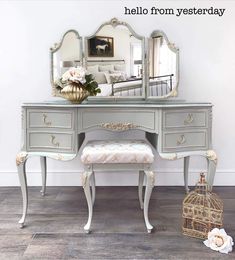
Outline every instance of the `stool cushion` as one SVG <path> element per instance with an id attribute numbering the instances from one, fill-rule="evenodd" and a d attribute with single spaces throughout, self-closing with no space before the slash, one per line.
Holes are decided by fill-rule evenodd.
<path id="1" fill-rule="evenodd" d="M 105 140 L 101 141 L 89 141 L 83 149 L 81 157 L 81 161 L 85 164 L 91 164 L 98 163 L 96 164 L 115 163 L 152 163 L 154 159 L 154 156 L 151 148 L 149 144 L 143 140 Z"/>

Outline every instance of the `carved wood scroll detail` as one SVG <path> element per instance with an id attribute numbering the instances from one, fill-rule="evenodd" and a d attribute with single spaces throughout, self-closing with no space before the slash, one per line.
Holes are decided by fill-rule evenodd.
<path id="1" fill-rule="evenodd" d="M 123 131 L 131 129 L 137 128 L 138 126 L 132 123 L 102 123 L 100 126 L 103 128 L 114 131 Z"/>
<path id="2" fill-rule="evenodd" d="M 27 158 L 28 154 L 25 152 L 21 152 L 17 154 L 16 159 L 16 165 L 18 166 L 23 163 L 24 163 Z"/>
<path id="3" fill-rule="evenodd" d="M 218 161 L 218 160 L 217 156 L 215 152 L 216 151 L 210 150 L 209 149 L 206 153 L 206 155 L 208 159 L 209 160 L 213 161 L 216 165 Z"/>

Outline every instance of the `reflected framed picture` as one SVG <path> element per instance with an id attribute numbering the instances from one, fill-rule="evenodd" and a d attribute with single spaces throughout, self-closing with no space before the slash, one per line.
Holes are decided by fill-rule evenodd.
<path id="1" fill-rule="evenodd" d="M 113 37 L 99 36 L 95 36 L 95 37 L 88 39 L 88 56 L 91 57 L 114 57 L 114 41 Z"/>

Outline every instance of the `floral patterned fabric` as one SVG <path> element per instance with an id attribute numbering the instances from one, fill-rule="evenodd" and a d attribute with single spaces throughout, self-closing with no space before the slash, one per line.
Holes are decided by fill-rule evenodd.
<path id="1" fill-rule="evenodd" d="M 149 144 L 144 141 L 140 140 L 106 140 L 104 141 L 89 141 L 82 151 L 81 160 L 84 164 L 104 163 L 152 163 L 154 159 L 154 156 L 151 148 Z"/>

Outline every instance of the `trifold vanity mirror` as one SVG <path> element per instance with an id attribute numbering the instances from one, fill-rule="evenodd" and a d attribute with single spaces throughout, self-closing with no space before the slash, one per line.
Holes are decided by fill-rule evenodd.
<path id="1" fill-rule="evenodd" d="M 60 43 L 51 48 L 51 81 L 53 88 L 53 96 L 61 96 L 60 90 L 56 86 L 56 82 L 70 67 L 84 66 L 88 74 L 92 74 L 101 91 L 97 96 L 88 98 L 89 101 L 94 100 L 121 100 L 125 99 L 132 100 L 148 100 L 163 99 L 177 96 L 177 91 L 179 79 L 179 56 L 178 49 L 170 42 L 165 34 L 161 31 L 154 31 L 149 38 L 138 35 L 127 23 L 118 21 L 115 17 L 108 22 L 101 25 L 93 35 L 82 38 L 76 30 L 69 30 L 64 34 Z"/>

